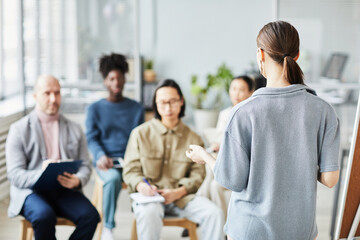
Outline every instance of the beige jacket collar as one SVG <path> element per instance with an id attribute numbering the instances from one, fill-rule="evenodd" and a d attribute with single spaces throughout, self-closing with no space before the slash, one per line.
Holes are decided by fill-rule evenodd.
<path id="1" fill-rule="evenodd" d="M 184 133 L 185 126 L 181 120 L 179 120 L 179 122 L 173 129 L 169 129 L 160 121 L 162 120 L 156 119 L 155 118 L 150 121 L 152 121 L 155 128 L 155 129 L 163 135 L 169 133 L 167 132 L 171 132 L 181 137 L 183 136 L 183 131 Z"/>

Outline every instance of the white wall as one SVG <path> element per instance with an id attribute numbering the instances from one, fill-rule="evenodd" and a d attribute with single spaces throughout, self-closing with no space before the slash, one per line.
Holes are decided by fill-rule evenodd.
<path id="1" fill-rule="evenodd" d="M 325 63 L 332 52 L 343 52 L 349 54 L 349 58 L 344 70 L 343 80 L 349 82 L 360 81 L 360 26 L 360 1 L 356 0 L 279 0 L 279 18 L 289 20 L 298 28 L 301 40 L 301 49 L 307 51 L 310 62 L 311 68 L 310 72 L 314 73 L 312 81 L 316 81 L 318 76 L 322 73 Z"/>
<path id="2" fill-rule="evenodd" d="M 250 68 L 250 62 L 255 62 L 255 54 L 256 48 L 255 39 L 260 28 L 265 24 L 273 19 L 272 12 L 272 1 L 206 0 L 140 0 L 141 6 L 141 36 L 141 53 L 148 57 L 155 58 L 155 69 L 159 74 L 159 79 L 171 77 L 180 82 L 181 86 L 185 91 L 190 87 L 190 75 L 197 74 L 203 77 L 209 72 L 214 71 L 218 65 L 224 62 L 231 67 L 235 74 L 239 74 Z M 351 82 L 358 80 L 360 73 L 360 32 L 359 28 L 360 18 L 360 2 L 356 0 L 279 0 L 279 18 L 289 21 L 298 29 L 300 35 L 302 56 L 299 61 L 305 72 L 308 81 L 318 81 L 326 61 L 332 52 L 345 52 L 350 54 L 344 73 L 344 80 Z"/>
<path id="3" fill-rule="evenodd" d="M 257 1 L 220 0 L 141 0 L 140 14 L 141 20 L 140 39 L 141 53 L 146 57 L 151 57 L 155 59 L 155 69 L 159 75 L 158 79 L 171 78 L 179 82 L 185 95 L 189 97 L 190 78 L 193 73 L 205 78 L 207 73 L 214 72 L 221 63 L 225 63 L 233 70 L 234 74 L 242 74 L 245 70 L 249 70 L 251 61 L 255 64 L 256 58 L 256 36 L 263 25 L 272 20 L 272 1 L 265 0 Z"/>
<path id="4" fill-rule="evenodd" d="M 87 79 L 91 82 L 102 82 L 102 78 L 98 72 L 98 59 L 104 54 L 108 54 L 111 52 L 121 53 L 130 57 L 133 55 L 134 43 L 134 5 L 133 1 L 103 0 L 77 0 L 77 14 L 79 69 L 79 79 Z"/>

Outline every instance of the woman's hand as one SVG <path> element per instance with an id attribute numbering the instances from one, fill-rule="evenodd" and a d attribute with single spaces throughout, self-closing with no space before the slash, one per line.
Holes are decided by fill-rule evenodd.
<path id="1" fill-rule="evenodd" d="M 213 171 L 215 164 L 215 158 L 210 154 L 202 147 L 197 145 L 189 145 L 189 149 L 186 152 L 186 156 L 192 160 L 193 161 L 199 164 L 203 164 L 207 163 Z"/>
<path id="2" fill-rule="evenodd" d="M 218 143 L 212 143 L 210 147 L 211 147 L 211 149 L 215 152 L 219 152 L 220 144 Z"/>
<path id="3" fill-rule="evenodd" d="M 205 158 L 207 157 L 205 157 L 208 153 L 206 152 L 204 148 L 198 145 L 189 145 L 189 149 L 186 152 L 186 156 L 192 160 L 193 161 L 199 164 L 204 164 L 206 163 Z"/>

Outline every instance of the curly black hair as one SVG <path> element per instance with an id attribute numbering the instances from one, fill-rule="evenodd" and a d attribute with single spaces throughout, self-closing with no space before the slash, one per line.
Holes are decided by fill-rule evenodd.
<path id="1" fill-rule="evenodd" d="M 124 55 L 113 53 L 109 54 L 111 55 L 104 55 L 100 58 L 99 63 L 99 70 L 105 80 L 110 71 L 117 70 L 119 70 L 122 74 L 126 74 L 128 72 L 129 68 L 128 64 Z"/>

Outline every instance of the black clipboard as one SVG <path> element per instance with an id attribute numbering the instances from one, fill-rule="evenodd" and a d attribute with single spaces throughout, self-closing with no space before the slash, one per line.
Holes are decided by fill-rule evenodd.
<path id="1" fill-rule="evenodd" d="M 82 160 L 76 160 L 72 161 L 67 161 L 55 163 L 50 163 L 36 182 L 32 187 L 33 190 L 41 191 L 48 190 L 53 190 L 57 189 L 62 188 L 62 187 L 57 180 L 58 175 L 62 174 L 65 172 L 72 173 L 76 173 L 79 169 L 82 163 Z"/>

